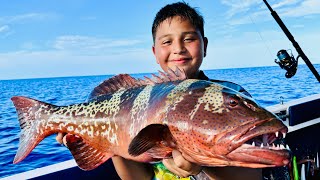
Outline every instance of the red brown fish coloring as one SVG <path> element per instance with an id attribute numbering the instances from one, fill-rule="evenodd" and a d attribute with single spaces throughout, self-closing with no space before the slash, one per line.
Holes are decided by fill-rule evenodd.
<path id="1" fill-rule="evenodd" d="M 147 78 L 143 80 L 136 79 L 126 74 L 117 75 L 105 81 L 94 89 L 90 95 L 89 102 L 67 106 L 57 106 L 29 98 L 17 96 L 11 98 L 17 110 L 21 128 L 20 143 L 13 163 L 21 162 L 46 136 L 59 132 L 72 134 L 67 136 L 68 147 L 73 155 L 79 167 L 85 170 L 92 170 L 114 155 L 118 155 L 131 160 L 142 162 L 154 162 L 170 156 L 174 148 L 188 155 L 188 160 L 203 166 L 235 166 L 256 168 L 280 166 L 288 165 L 290 157 L 289 152 L 283 145 L 273 145 L 274 141 L 279 138 L 283 138 L 287 132 L 287 127 L 273 114 L 261 107 L 251 98 L 231 89 L 209 81 L 190 79 L 186 79 L 185 74 L 181 71 L 174 72 L 170 70 L 167 74 L 160 72 L 159 76 L 154 75 L 153 80 Z"/>

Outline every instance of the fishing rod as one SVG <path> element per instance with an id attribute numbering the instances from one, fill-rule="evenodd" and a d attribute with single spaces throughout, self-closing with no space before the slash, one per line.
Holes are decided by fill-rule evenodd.
<path id="1" fill-rule="evenodd" d="M 295 40 L 293 36 L 287 28 L 281 19 L 268 3 L 267 0 L 263 0 L 263 1 L 271 12 L 271 14 L 278 24 L 288 38 L 292 43 L 299 55 L 298 55 L 297 59 L 300 57 L 304 60 L 306 64 L 319 82 L 320 82 L 320 76 L 317 71 L 312 64 L 299 45 Z M 277 54 L 278 57 L 280 61 L 275 61 L 281 68 L 287 70 L 286 77 L 289 78 L 295 75 L 295 73 L 297 69 L 298 60 L 295 60 L 295 59 L 292 54 L 290 58 L 289 54 L 285 51 L 287 50 L 280 50 Z"/>

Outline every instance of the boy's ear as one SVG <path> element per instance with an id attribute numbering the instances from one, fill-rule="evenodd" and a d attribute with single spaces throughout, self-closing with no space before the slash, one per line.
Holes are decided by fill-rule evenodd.
<path id="1" fill-rule="evenodd" d="M 206 57 L 207 53 L 207 49 L 208 41 L 207 37 L 205 37 L 203 38 L 204 44 L 204 57 Z"/>
<path id="2" fill-rule="evenodd" d="M 153 44 L 152 49 L 152 51 L 155 56 L 155 48 Z"/>
<path id="3" fill-rule="evenodd" d="M 155 57 L 157 64 L 159 64 L 159 62 L 157 58 L 155 52 L 155 48 L 153 44 L 152 49 L 152 51 Z"/>

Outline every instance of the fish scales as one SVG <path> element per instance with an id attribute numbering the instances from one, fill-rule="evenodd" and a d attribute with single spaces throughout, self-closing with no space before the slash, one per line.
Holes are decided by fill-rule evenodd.
<path id="1" fill-rule="evenodd" d="M 219 84 L 207 81 L 185 78 L 185 74 L 181 71 L 166 74 L 162 73 L 160 77 L 156 76 L 156 80 L 149 79 L 137 80 L 128 75 L 122 74 L 105 81 L 95 88 L 89 97 L 89 102 L 60 107 L 24 97 L 13 97 L 12 99 L 17 110 L 21 127 L 20 144 L 15 158 L 14 163 L 22 161 L 42 139 L 51 134 L 59 132 L 68 133 L 66 137 L 68 147 L 80 168 L 87 170 L 94 169 L 109 158 L 115 155 L 141 162 L 154 162 L 170 156 L 173 149 L 177 149 L 187 156 L 189 161 L 206 166 L 234 166 L 258 168 L 263 167 L 282 166 L 288 164 L 289 154 L 287 150 L 256 146 L 247 144 L 253 142 L 260 145 L 260 137 L 265 136 L 270 137 L 267 143 L 272 143 L 276 132 L 286 133 L 287 129 L 277 117 L 260 106 L 251 98 Z M 243 154 L 251 156 L 250 160 L 242 158 Z M 259 159 L 263 153 L 265 159 Z"/>

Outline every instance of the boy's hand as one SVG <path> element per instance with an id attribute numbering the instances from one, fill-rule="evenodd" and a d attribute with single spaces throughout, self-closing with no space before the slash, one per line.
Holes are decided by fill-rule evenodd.
<path id="1" fill-rule="evenodd" d="M 67 134 L 62 133 L 58 133 L 56 137 L 56 140 L 61 144 L 62 144 L 67 147 L 66 140 L 66 136 L 65 135 Z"/>
<path id="2" fill-rule="evenodd" d="M 186 160 L 180 152 L 176 150 L 173 150 L 172 153 L 172 157 L 174 158 L 166 159 L 165 159 L 162 161 L 168 170 L 177 175 L 180 177 L 187 177 L 192 175 L 196 175 L 200 173 L 202 171 L 202 167 L 196 164 L 190 162 Z"/>

